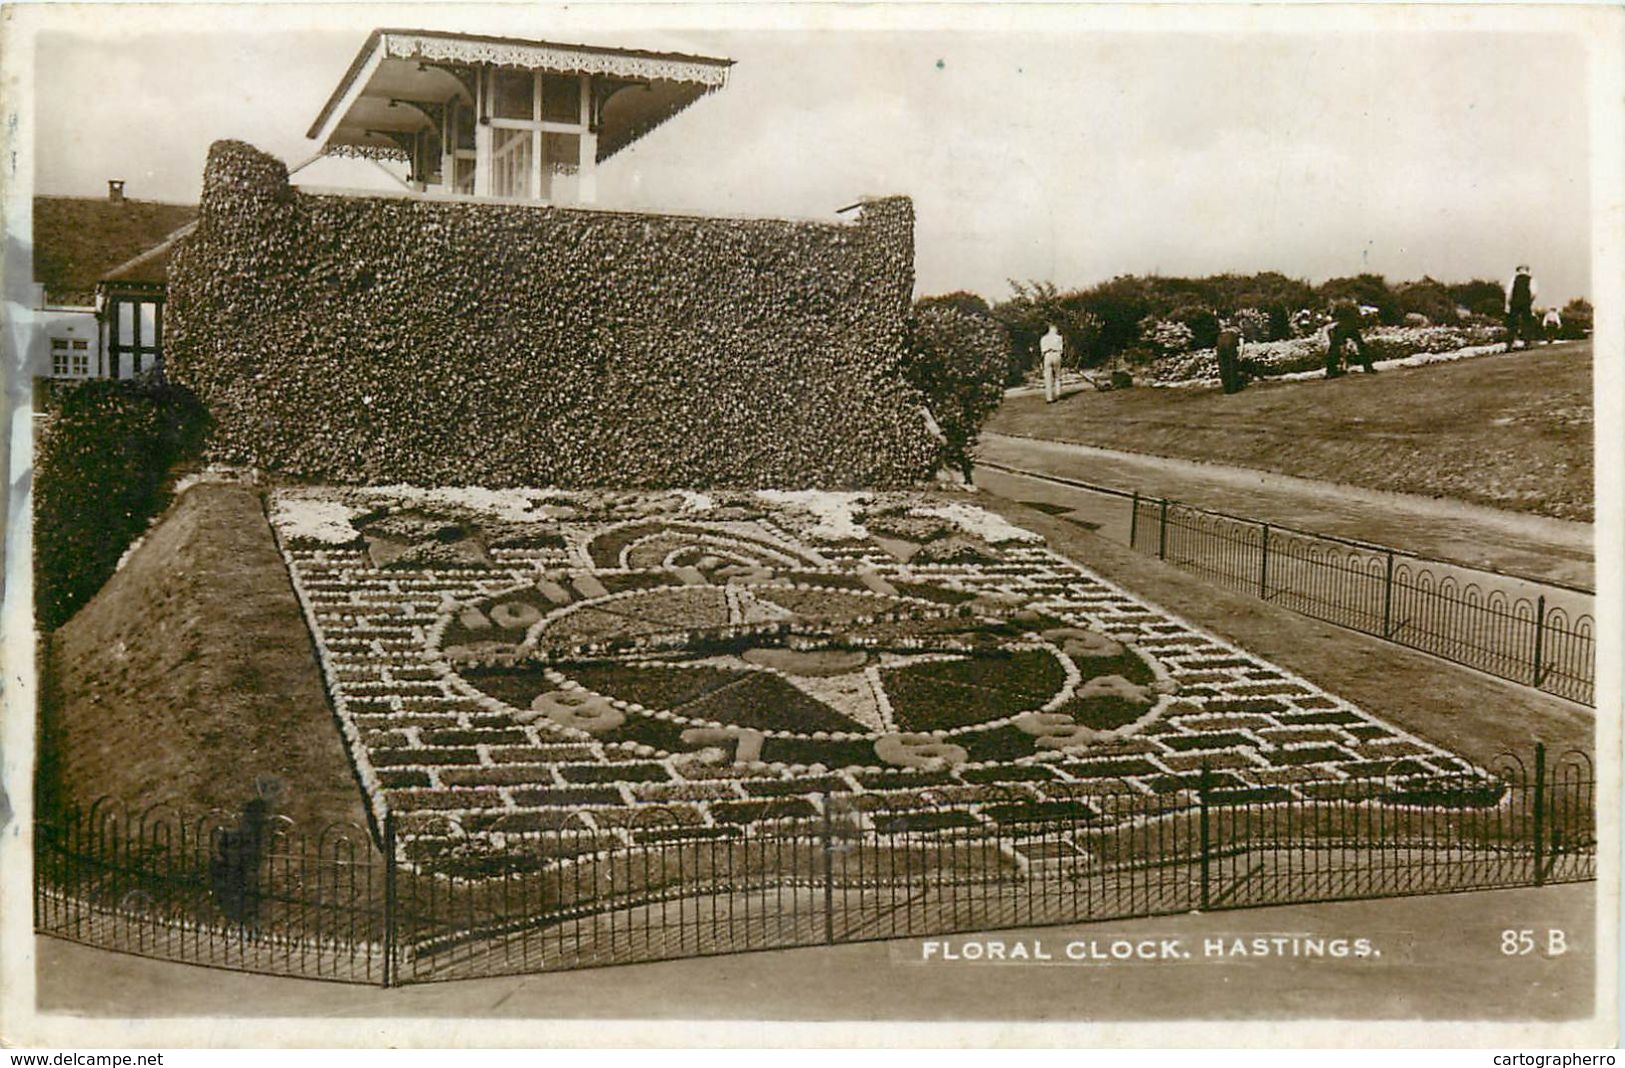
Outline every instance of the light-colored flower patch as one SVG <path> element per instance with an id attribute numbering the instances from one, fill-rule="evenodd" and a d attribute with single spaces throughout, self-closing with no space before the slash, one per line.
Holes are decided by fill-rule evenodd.
<path id="1" fill-rule="evenodd" d="M 1367 328 L 1363 333 L 1378 368 L 1419 366 L 1491 354 L 1502 350 L 1501 344 L 1492 341 L 1493 332 L 1482 328 L 1464 329 L 1452 327 L 1378 327 Z M 1271 342 L 1247 343 L 1242 350 L 1242 359 L 1260 375 L 1278 381 L 1296 381 L 1324 377 L 1323 362 L 1330 342 L 1324 329 L 1313 335 Z M 1153 363 L 1150 374 L 1152 385 L 1168 387 L 1212 386 L 1219 382 L 1217 352 L 1211 348 L 1169 355 Z"/>

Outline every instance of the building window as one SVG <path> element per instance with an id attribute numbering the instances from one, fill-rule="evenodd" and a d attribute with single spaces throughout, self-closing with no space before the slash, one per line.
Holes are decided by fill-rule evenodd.
<path id="1" fill-rule="evenodd" d="M 161 358 L 163 326 L 161 294 L 144 289 L 138 292 L 114 292 L 109 295 L 106 355 L 110 377 L 124 378 L 139 374 L 157 365 Z"/>
<path id="2" fill-rule="evenodd" d="M 70 351 L 68 339 L 52 337 L 51 342 L 51 373 L 53 377 L 66 377 L 71 374 Z"/>
<path id="3" fill-rule="evenodd" d="M 583 169 L 593 162 L 586 158 L 590 132 L 586 123 L 583 104 L 589 82 L 587 75 L 548 73 L 491 68 L 484 83 L 484 99 L 490 102 L 491 126 L 489 192 L 491 196 L 568 204 L 583 199 Z"/>
<path id="4" fill-rule="evenodd" d="M 71 374 L 76 377 L 88 377 L 90 373 L 88 342 L 84 339 L 71 339 Z"/>

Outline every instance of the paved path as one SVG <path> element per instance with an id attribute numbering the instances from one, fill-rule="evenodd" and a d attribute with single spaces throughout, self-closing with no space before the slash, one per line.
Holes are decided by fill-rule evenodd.
<path id="1" fill-rule="evenodd" d="M 1083 445 L 983 433 L 977 457 L 1008 466 L 1156 496 L 1279 525 L 1386 545 L 1442 560 L 1590 588 L 1594 587 L 1593 532 L 1592 525 L 1494 509 L 1458 501 L 1373 490 L 1249 469 L 1109 450 Z M 1129 508 L 1120 499 L 1012 476 L 983 467 L 976 472 L 977 484 L 1001 496 L 1072 510 L 1070 517 L 1097 528 L 1106 538 L 1127 543 Z"/>
<path id="2" fill-rule="evenodd" d="M 429 984 L 391 990 L 230 973 L 109 953 L 43 937 L 35 941 L 39 1009 L 74 1015 L 63 1024 L 90 1045 L 100 1016 L 158 1017 L 146 1027 L 162 1037 L 165 1017 L 238 1015 L 305 1018 L 305 1024 L 281 1025 L 281 1042 L 309 1044 L 329 1035 L 319 1018 L 395 1017 L 586 1020 L 632 1017 L 671 1020 L 1009 1021 L 1079 1023 L 1144 1020 L 1287 1020 L 1371 1018 L 1394 1020 L 1561 1020 L 1590 1015 L 1595 984 L 1594 883 L 1542 888 L 1218 912 L 993 933 L 933 940 L 912 939 L 684 960 L 572 972 Z M 1262 957 L 1231 955 L 1235 941 L 1291 935 L 1369 941 L 1377 955 L 1304 957 L 1283 946 Z M 1190 956 L 1125 962 L 1068 962 L 1072 942 L 1107 947 L 1117 940 L 1175 940 Z M 970 942 L 1042 947 L 1050 962 L 945 962 L 943 947 Z M 1540 947 L 1526 956 L 1502 955 L 1501 931 L 1526 928 L 1539 935 Z M 215 1027 L 215 1041 L 249 1041 L 247 1026 Z M 548 1044 L 548 1025 L 529 1024 L 527 1044 Z M 1548 930 L 1563 931 L 1564 953 L 1548 954 Z M 169 1024 L 176 1045 L 205 1032 Z M 462 1032 L 476 1041 L 492 1041 L 497 1032 L 486 1026 Z M 585 1034 L 603 1042 L 622 1032 L 605 1025 Z M 424 1041 L 456 1042 L 444 1023 Z M 405 1045 L 407 1024 L 396 1024 L 389 1040 Z M 1492 1041 L 1480 1032 L 1463 1032 L 1463 1043 Z M 1208 939 L 1221 940 L 1223 953 L 1208 951 Z"/>

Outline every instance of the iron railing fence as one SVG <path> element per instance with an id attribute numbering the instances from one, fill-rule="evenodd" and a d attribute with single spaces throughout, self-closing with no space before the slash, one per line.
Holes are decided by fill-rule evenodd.
<path id="1" fill-rule="evenodd" d="M 385 981 L 384 891 L 387 869 L 367 829 L 339 823 L 312 834 L 252 803 L 242 814 L 211 812 L 194 817 L 157 806 L 135 813 L 105 798 L 90 807 L 35 821 L 35 930 L 80 942 L 160 958 L 249 972 L 359 982 Z"/>
<path id="2" fill-rule="evenodd" d="M 701 826 L 657 806 L 615 830 L 596 829 L 577 817 L 551 832 L 434 843 L 401 835 L 386 817 L 377 851 L 363 832 L 344 826 L 309 836 L 278 820 L 216 816 L 190 821 L 158 812 L 127 814 L 105 804 L 36 826 L 36 926 L 41 932 L 117 950 L 218 967 L 387 985 L 823 944 L 1131 918 L 1190 911 L 1537 885 L 1595 878 L 1595 777 L 1585 755 L 1571 752 L 1551 764 L 1538 746 L 1532 766 L 1507 756 L 1483 773 L 1450 776 L 1405 774 L 1403 761 L 1368 779 L 1244 789 L 1220 768 L 1188 776 L 1157 793 L 1116 778 L 1082 784 L 1074 800 L 1040 802 L 1014 786 L 993 791 L 971 805 L 916 795 L 906 807 L 880 794 L 820 794 L 816 816 L 765 820 L 748 826 Z"/>
<path id="3" fill-rule="evenodd" d="M 1595 705 L 1595 621 L 1589 610 L 1596 596 L 1590 589 L 1427 557 L 1386 546 L 1305 531 L 1060 476 L 979 459 L 978 466 L 1122 500 L 1130 510 L 1128 542 L 1136 550 L 1314 618 L 1361 631 L 1587 705 Z"/>
<path id="4" fill-rule="evenodd" d="M 1581 703 L 1595 704 L 1595 623 L 1588 611 L 1591 591 L 1478 571 L 1410 555 L 1395 549 L 1291 529 L 1159 499 L 1132 497 L 1131 548 L 1303 614 L 1365 633 Z M 1523 595 L 1489 583 L 1499 581 L 1532 591 Z"/>

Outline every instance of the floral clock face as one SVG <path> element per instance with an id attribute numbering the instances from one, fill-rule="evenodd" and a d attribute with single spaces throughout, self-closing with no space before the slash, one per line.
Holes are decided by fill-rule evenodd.
<path id="1" fill-rule="evenodd" d="M 1174 688 L 1156 662 L 1100 633 L 941 584 L 768 566 L 701 554 L 692 564 L 549 578 L 468 604 L 450 607 L 429 635 L 446 670 L 471 691 L 516 718 L 570 738 L 632 745 L 643 753 L 699 764 L 770 764 L 811 769 L 862 766 L 929 768 L 1009 761 L 1082 748 L 1149 723 L 1161 712 Z"/>

